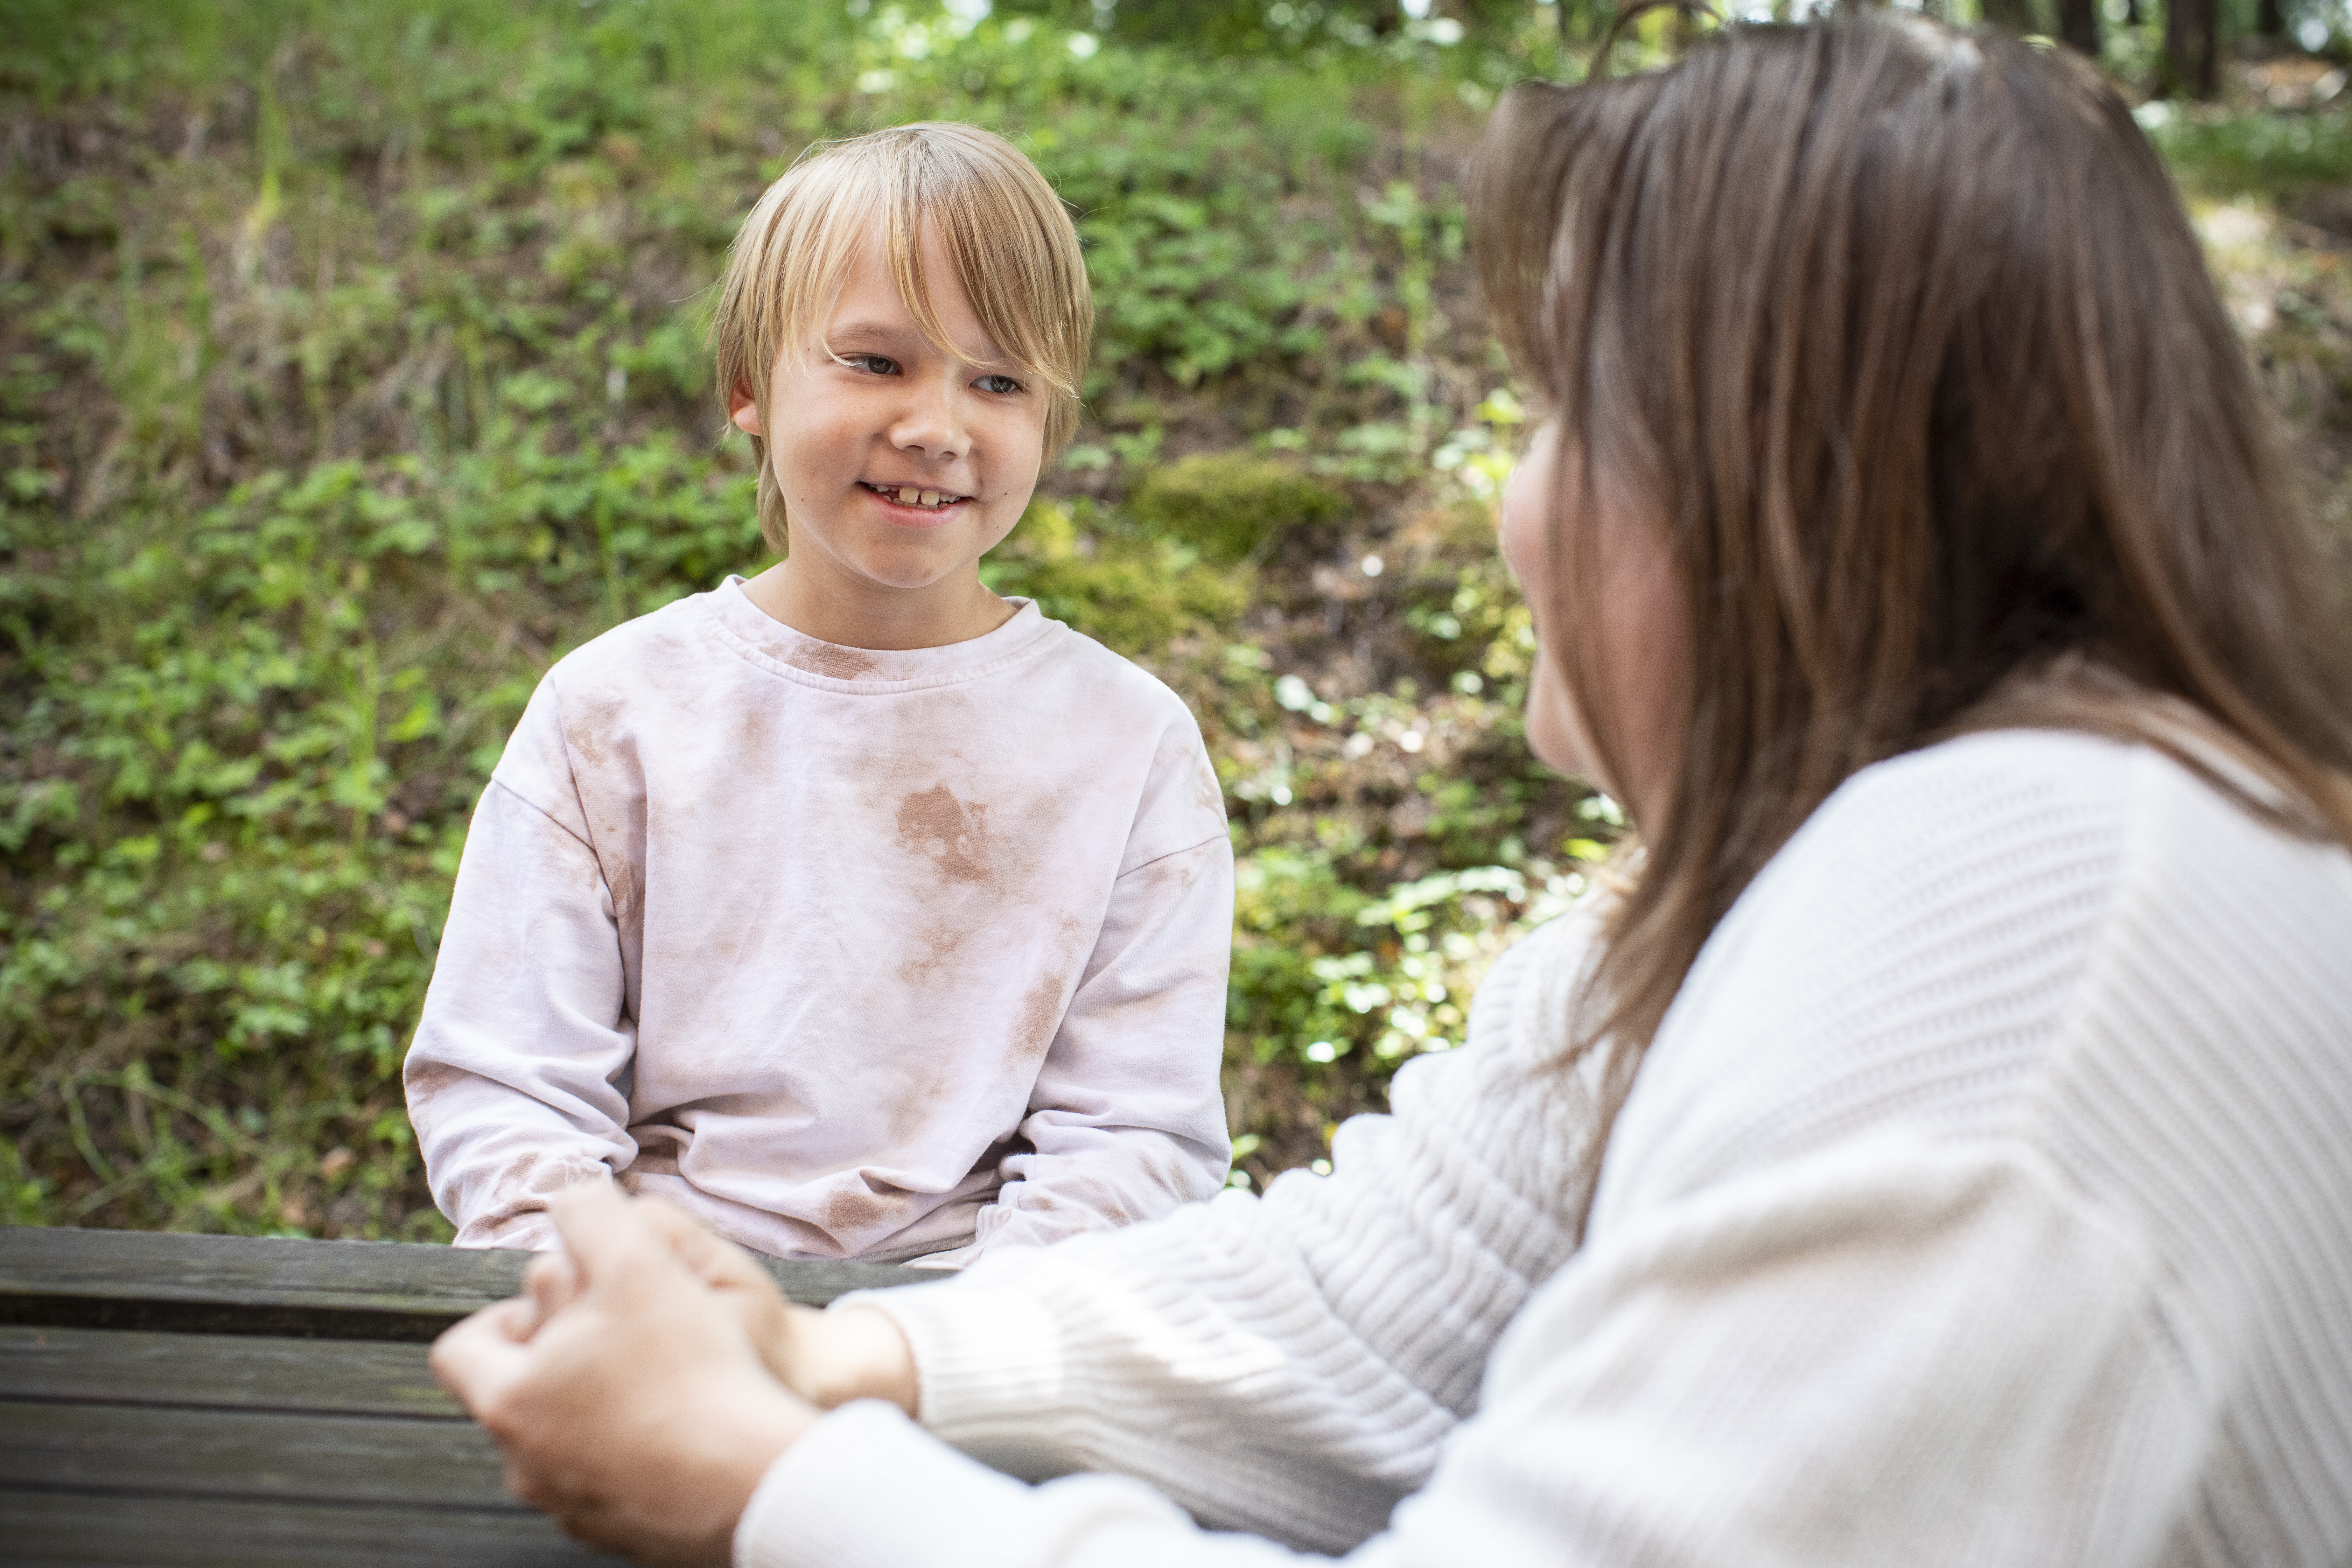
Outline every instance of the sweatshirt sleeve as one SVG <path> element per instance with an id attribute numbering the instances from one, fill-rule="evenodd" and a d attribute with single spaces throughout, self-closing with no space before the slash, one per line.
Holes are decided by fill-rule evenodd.
<path id="1" fill-rule="evenodd" d="M 1331 1551 L 1352 1545 L 1378 1529 L 1398 1500 L 1425 1479 L 1445 1438 L 1475 1405 L 1480 1371 L 1501 1327 L 1569 1254 L 1593 1110 L 1587 1080 L 1558 1068 L 1537 1021 L 1556 1012 L 1559 996 L 1535 974 L 1546 951 L 1553 975 L 1580 969 L 1585 922 L 1573 915 L 1534 935 L 1500 961 L 1475 998 L 1468 1046 L 1407 1064 L 1391 1086 L 1392 1116 L 1356 1116 L 1339 1131 L 1330 1177 L 1294 1172 L 1275 1181 L 1263 1199 L 1233 1191 L 1146 1226 L 989 1256 L 951 1285 L 854 1298 L 888 1311 L 907 1332 L 921 1373 L 924 1423 L 937 1436 L 998 1468 L 1033 1479 L 1078 1470 L 1118 1471 L 1150 1481 L 1199 1518 Z"/>
<path id="2" fill-rule="evenodd" d="M 1980 1150 L 1954 1153 L 1865 1148 L 1738 1181 L 1646 1217 L 1577 1258 L 1541 1291 L 1499 1348 L 1480 1412 L 1454 1436 L 1430 1481 L 1347 1560 L 1364 1568 L 1756 1563 L 1818 1564 L 2153 1564 L 2190 1496 L 2204 1442 L 2201 1395 L 2145 1250 L 2074 1202 L 2032 1163 Z M 898 1568 L 942 1561 L 1045 1568 L 1265 1568 L 1310 1561 L 1269 1540 L 1207 1531 L 1150 1488 L 1129 1479 L 1085 1475 L 1027 1487 L 943 1446 L 887 1407 L 862 1404 L 830 1415 L 769 1471 L 738 1528 L 735 1561 L 744 1568 Z M 1196 1477 L 1251 1436 L 1242 1425 L 1188 1432 Z"/>
<path id="3" fill-rule="evenodd" d="M 404 1073 L 407 1101 L 436 1203 L 458 1226 L 457 1246 L 537 1247 L 554 1244 L 545 1209 L 551 1195 L 584 1181 L 608 1178 L 635 1156 L 621 1081 L 634 1058 L 635 1026 L 626 1014 L 624 970 L 613 900 L 570 779 L 554 685 L 543 680 L 526 710 L 470 823 L 435 971 Z"/>
<path id="4" fill-rule="evenodd" d="M 1004 1161 L 1007 1181 L 983 1218 L 971 1255 L 1152 1219 L 1221 1190 L 1231 1158 L 1220 1079 L 1234 892 L 1233 857 L 1223 833 L 1213 839 L 1150 862 L 1119 877 L 1096 950 L 1040 1071 L 1020 1131 L 1033 1150 Z"/>
<path id="5" fill-rule="evenodd" d="M 1234 861 L 1216 775 L 1189 714 L 1162 732 L 1096 941 L 1033 1087 L 1019 1132 L 1029 1147 L 1003 1162 L 1003 1185 L 979 1218 L 974 1245 L 940 1261 L 962 1264 L 991 1253 L 1153 1219 L 1222 1190 L 1231 1160 L 1221 1079 L 1234 889 Z"/>

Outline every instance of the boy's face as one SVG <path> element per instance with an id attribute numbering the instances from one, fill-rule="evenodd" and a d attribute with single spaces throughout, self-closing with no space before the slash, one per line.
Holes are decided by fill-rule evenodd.
<path id="1" fill-rule="evenodd" d="M 791 571 L 802 587 L 843 606 L 913 593 L 976 591 L 975 563 L 1014 526 L 1030 499 L 1040 470 L 1047 395 L 1004 361 L 982 328 L 952 263 L 932 236 L 925 234 L 921 257 L 933 310 L 956 352 L 944 354 L 927 340 L 892 280 L 878 241 L 848 280 L 812 353 L 788 343 L 772 364 L 763 431 L 752 399 L 740 394 L 731 411 L 735 424 L 768 441 L 767 457 L 787 506 Z"/>

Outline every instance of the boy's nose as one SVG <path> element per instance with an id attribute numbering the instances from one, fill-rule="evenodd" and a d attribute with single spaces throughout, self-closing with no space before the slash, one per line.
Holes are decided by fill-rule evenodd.
<path id="1" fill-rule="evenodd" d="M 888 434 L 892 443 L 900 450 L 941 459 L 961 457 L 968 443 L 956 407 L 952 390 L 945 386 L 928 385 L 909 389 L 914 393 Z"/>

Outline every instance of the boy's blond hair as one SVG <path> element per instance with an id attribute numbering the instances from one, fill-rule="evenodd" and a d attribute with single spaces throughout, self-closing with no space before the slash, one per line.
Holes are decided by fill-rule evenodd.
<path id="1" fill-rule="evenodd" d="M 711 328 L 719 390 L 725 401 L 749 390 L 765 430 L 770 377 L 779 351 L 788 343 L 817 350 L 816 338 L 866 246 L 878 233 L 900 295 L 935 348 L 954 353 L 929 301 L 919 247 L 927 226 L 952 262 L 982 329 L 1016 372 L 1046 396 L 1044 452 L 1049 461 L 1075 434 L 1093 321 L 1091 294 L 1075 227 L 1055 192 L 1033 163 L 1000 136 L 959 123 L 919 122 L 813 146 L 767 190 L 742 226 L 732 247 Z M 759 520 L 764 540 L 780 554 L 786 547 L 784 503 L 765 455 L 765 438 L 755 435 Z"/>

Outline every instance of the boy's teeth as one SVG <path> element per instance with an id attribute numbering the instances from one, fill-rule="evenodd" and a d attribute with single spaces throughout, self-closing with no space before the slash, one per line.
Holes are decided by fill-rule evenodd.
<path id="1" fill-rule="evenodd" d="M 944 491 L 910 486 L 880 487 L 868 486 L 877 493 L 902 505 L 935 508 L 961 499 Z"/>

